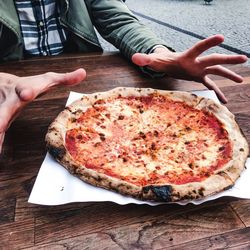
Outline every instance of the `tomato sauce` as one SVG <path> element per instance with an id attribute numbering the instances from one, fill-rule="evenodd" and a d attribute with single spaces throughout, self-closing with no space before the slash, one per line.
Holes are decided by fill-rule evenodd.
<path id="1" fill-rule="evenodd" d="M 82 163 L 85 167 L 115 178 L 120 179 L 139 186 L 158 184 L 170 183 L 178 185 L 194 182 L 199 182 L 207 178 L 230 161 L 232 154 L 232 146 L 228 138 L 228 133 L 221 122 L 212 114 L 199 110 L 197 110 L 181 102 L 169 100 L 161 96 L 150 95 L 139 97 L 132 96 L 118 98 L 124 104 L 134 108 L 138 116 L 143 115 L 144 110 L 149 110 L 156 113 L 157 122 L 162 123 L 165 127 L 159 127 L 159 131 L 151 127 L 155 125 L 154 120 L 145 131 L 137 130 L 127 130 L 129 122 L 137 126 L 138 120 L 122 114 L 117 114 L 117 120 L 110 121 L 114 114 L 110 113 L 106 106 L 100 106 L 106 103 L 97 103 L 92 107 L 87 109 L 77 120 L 75 124 L 80 124 L 81 129 L 74 128 L 67 131 L 65 139 L 66 147 L 73 158 Z M 211 143 L 218 143 L 222 145 L 216 153 L 214 162 L 208 166 L 195 169 L 192 163 L 201 159 L 206 160 L 203 153 L 209 146 L 204 138 L 199 138 L 200 132 L 215 135 Z M 152 161 L 157 161 L 157 152 L 163 148 L 169 150 L 167 156 L 169 162 L 174 161 L 178 166 L 178 172 L 169 170 L 167 174 L 162 174 L 164 168 L 164 164 L 157 164 L 154 171 L 142 161 L 143 155 L 146 159 L 152 157 Z M 185 152 L 180 149 L 178 153 L 175 147 L 183 135 L 180 132 L 184 131 L 184 136 L 190 133 L 198 133 L 194 141 L 190 141 L 186 140 L 184 144 Z M 141 174 L 133 176 L 125 172 L 127 167 L 135 166 L 137 162 L 137 167 L 144 170 L 146 174 Z M 107 136 L 94 130 L 94 128 L 101 126 L 109 132 Z M 103 126 L 103 114 L 110 122 L 110 124 Z M 171 126 L 180 128 L 173 132 Z"/>

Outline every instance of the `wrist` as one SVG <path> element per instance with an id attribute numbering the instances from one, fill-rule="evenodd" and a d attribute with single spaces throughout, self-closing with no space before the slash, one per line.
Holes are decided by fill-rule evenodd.
<path id="1" fill-rule="evenodd" d="M 158 48 L 158 46 L 151 52 L 154 53 L 161 54 L 159 53 L 169 54 L 170 55 L 176 53 L 163 46 L 159 46 Z"/>

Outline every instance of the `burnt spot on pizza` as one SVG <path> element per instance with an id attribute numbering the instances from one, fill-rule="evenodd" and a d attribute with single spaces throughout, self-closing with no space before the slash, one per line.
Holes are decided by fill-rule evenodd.
<path id="1" fill-rule="evenodd" d="M 80 113 L 82 113 L 82 110 L 80 109 L 76 109 L 78 110 L 73 111 L 69 109 L 68 109 L 71 113 L 75 115 L 75 114 Z"/>
<path id="2" fill-rule="evenodd" d="M 49 127 L 48 129 L 48 133 L 55 133 L 53 134 L 57 135 L 58 131 L 55 127 Z"/>
<path id="3" fill-rule="evenodd" d="M 204 194 L 205 188 L 202 187 L 198 189 L 198 193 L 200 196 L 204 196 Z"/>
<path id="4" fill-rule="evenodd" d="M 221 146 L 221 148 L 220 146 L 218 150 L 221 151 L 225 150 L 225 146 Z"/>
<path id="5" fill-rule="evenodd" d="M 193 198 L 192 195 L 184 195 L 183 198 L 183 200 L 189 200 Z"/>
<path id="6" fill-rule="evenodd" d="M 97 100 L 94 104 L 94 105 L 98 105 L 106 103 L 105 102 L 105 101 L 101 99 Z"/>
<path id="7" fill-rule="evenodd" d="M 128 159 L 124 157 L 122 158 L 124 163 L 128 161 Z"/>
<path id="8" fill-rule="evenodd" d="M 140 138 L 145 139 L 146 139 L 146 135 L 141 131 L 139 133 Z"/>
<path id="9" fill-rule="evenodd" d="M 100 139 L 101 141 L 105 141 L 106 140 L 105 135 L 106 134 L 100 133 L 99 132 Z"/>
<path id="10" fill-rule="evenodd" d="M 233 181 L 228 174 L 224 171 L 221 171 L 216 174 L 220 176 L 221 176 L 225 179 L 232 183 L 233 183 Z"/>
<path id="11" fill-rule="evenodd" d="M 61 160 L 64 156 L 66 153 L 66 151 L 64 147 L 58 147 L 50 146 L 48 149 L 48 150 L 53 157 L 58 160 Z"/>
<path id="12" fill-rule="evenodd" d="M 191 97 L 192 96 L 196 98 L 199 96 L 195 95 L 197 94 L 191 93 Z"/>
<path id="13" fill-rule="evenodd" d="M 149 193 L 147 192 L 152 191 L 155 196 L 157 201 L 165 201 L 167 202 L 172 200 L 172 198 L 171 198 L 173 190 L 171 185 L 158 186 L 154 186 L 153 185 L 149 186 L 143 187 L 143 193 Z"/>
<path id="14" fill-rule="evenodd" d="M 208 107 L 208 109 L 214 113 L 216 113 L 216 112 L 218 109 L 218 105 L 216 104 L 210 104 Z"/>
<path id="15" fill-rule="evenodd" d="M 103 141 L 107 140 L 106 139 L 105 136 L 100 136 L 100 140 Z"/>
<path id="16" fill-rule="evenodd" d="M 159 136 L 159 132 L 156 130 L 155 129 L 153 133 L 155 137 L 158 137 Z"/>
<path id="17" fill-rule="evenodd" d="M 156 144 L 153 142 L 150 147 L 151 150 L 156 150 Z"/>
<path id="18" fill-rule="evenodd" d="M 106 113 L 105 115 L 109 120 L 110 118 L 111 117 L 109 113 Z"/>
<path id="19" fill-rule="evenodd" d="M 69 107 L 65 107 L 65 110 L 67 110 L 72 113 L 73 113 L 72 109 Z"/>
<path id="20" fill-rule="evenodd" d="M 119 115 L 118 118 L 118 120 L 124 120 L 125 116 L 123 115 Z"/>
<path id="21" fill-rule="evenodd" d="M 81 140 L 83 138 L 81 134 L 80 134 L 75 137 L 79 140 Z"/>
<path id="22" fill-rule="evenodd" d="M 240 148 L 239 151 L 244 152 L 244 148 Z"/>
<path id="23" fill-rule="evenodd" d="M 206 160 L 207 159 L 205 155 L 203 153 L 201 157 L 202 157 L 202 160 Z"/>

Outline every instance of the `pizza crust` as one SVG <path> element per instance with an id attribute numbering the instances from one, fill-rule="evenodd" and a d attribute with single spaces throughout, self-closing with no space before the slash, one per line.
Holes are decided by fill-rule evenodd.
<path id="1" fill-rule="evenodd" d="M 140 199 L 147 200 L 162 201 L 167 202 L 171 201 L 190 200 L 202 198 L 230 188 L 235 182 L 240 175 L 244 168 L 249 151 L 247 142 L 235 120 L 233 115 L 226 107 L 216 103 L 212 100 L 197 96 L 191 93 L 176 91 L 165 91 L 146 88 L 116 88 L 106 92 L 90 94 L 84 96 L 67 107 L 58 116 L 50 126 L 46 137 L 47 147 L 50 154 L 72 174 L 86 182 L 96 186 L 111 190 Z M 169 97 L 175 101 L 183 101 L 191 107 L 213 113 L 224 125 L 229 135 L 230 140 L 233 142 L 233 159 L 229 162 L 221 169 L 203 181 L 199 182 L 195 182 L 179 185 L 172 184 L 158 185 L 138 186 L 95 171 L 87 168 L 80 163 L 74 160 L 66 149 L 65 144 L 65 137 L 68 120 L 74 119 L 74 114 L 87 110 L 90 107 L 98 100 L 107 99 L 111 97 L 126 96 L 145 96 L 154 93 Z"/>

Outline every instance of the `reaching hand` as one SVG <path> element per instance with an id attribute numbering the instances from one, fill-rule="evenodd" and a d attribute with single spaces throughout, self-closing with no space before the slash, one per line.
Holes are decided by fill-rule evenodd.
<path id="1" fill-rule="evenodd" d="M 69 73 L 47 73 L 40 75 L 24 77 L 20 77 L 13 75 L 4 73 L 0 73 L 0 153 L 4 139 L 4 136 L 6 131 L 12 122 L 24 106 L 35 99 L 39 95 L 47 91 L 53 87 L 61 85 L 74 85 L 79 83 L 86 78 L 86 73 L 84 69 L 79 69 Z"/>
<path id="2" fill-rule="evenodd" d="M 161 72 L 165 72 L 168 76 L 176 78 L 200 82 L 204 84 L 209 89 L 213 89 L 222 102 L 226 103 L 227 99 L 215 83 L 215 82 L 208 77 L 209 74 L 221 76 L 237 82 L 242 82 L 242 77 L 234 72 L 219 64 L 237 64 L 247 62 L 247 57 L 243 55 L 234 55 L 214 54 L 201 56 L 201 54 L 210 48 L 220 44 L 224 41 L 224 37 L 221 35 L 216 35 L 200 41 L 189 49 L 183 52 L 177 53 L 169 51 L 167 48 L 157 48 L 152 54 L 145 54 L 137 53 L 132 56 L 132 62 L 139 66 L 147 66 L 156 71 Z"/>

